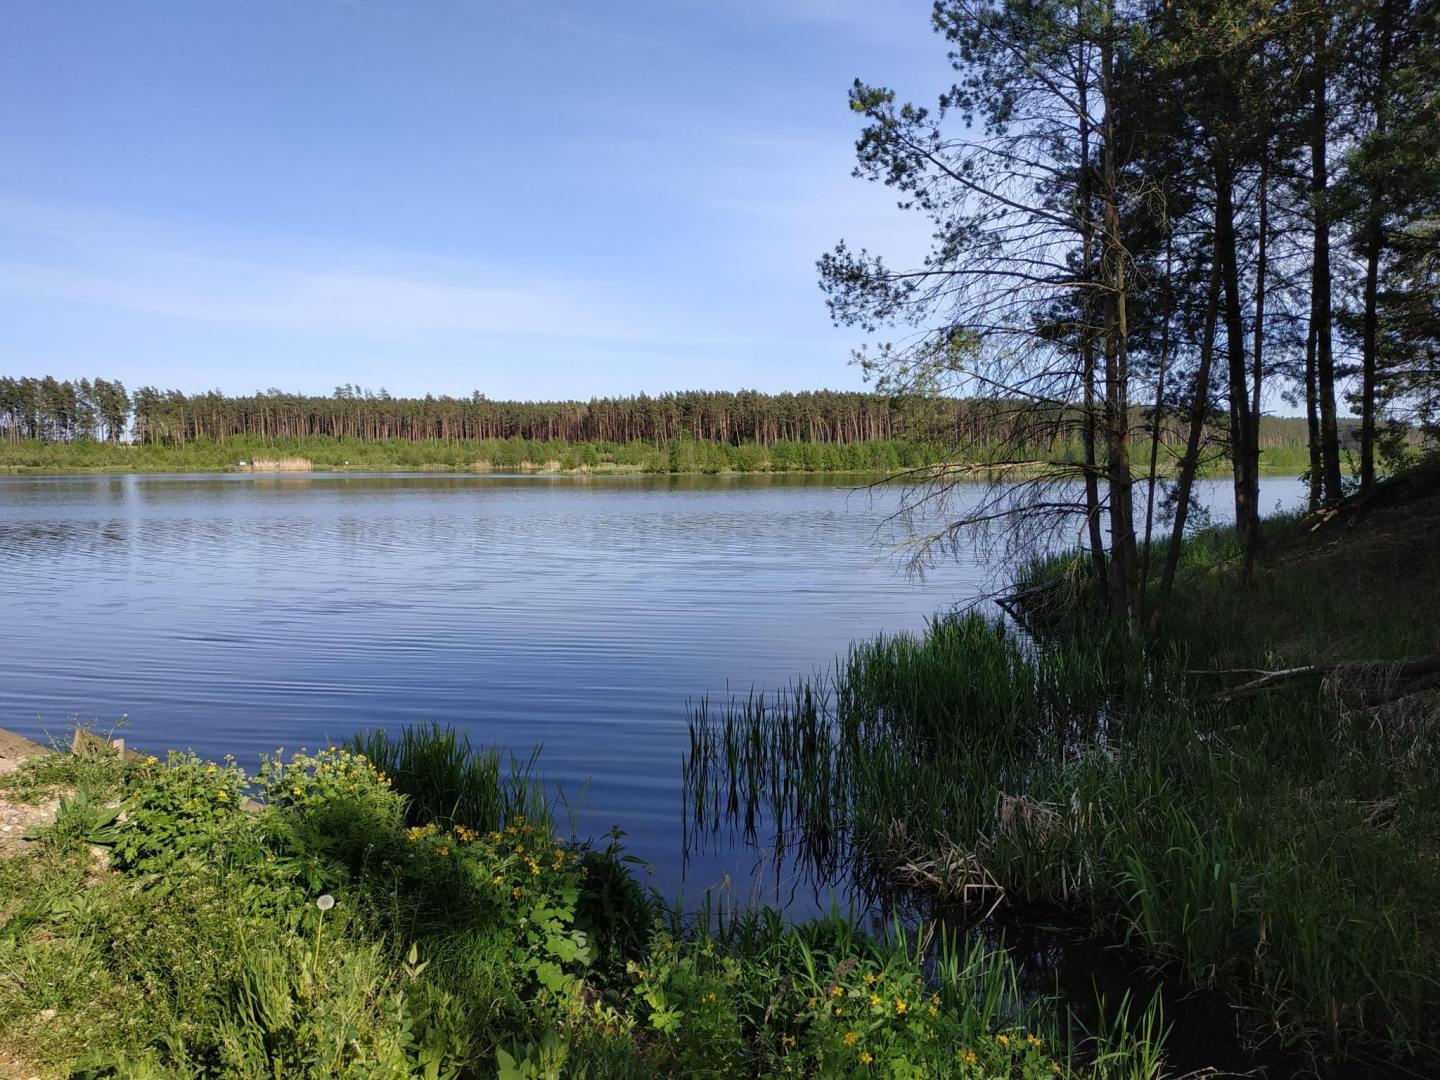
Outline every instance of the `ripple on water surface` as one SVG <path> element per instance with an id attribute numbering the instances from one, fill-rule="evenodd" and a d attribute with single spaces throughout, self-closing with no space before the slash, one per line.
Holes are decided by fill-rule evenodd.
<path id="1" fill-rule="evenodd" d="M 623 824 L 632 850 L 656 864 L 655 883 L 672 896 L 681 885 L 680 762 L 687 740 L 687 700 L 779 687 L 830 663 L 854 640 L 880 631 L 920 630 L 930 615 L 974 596 L 993 573 L 970 558 L 940 564 L 921 581 L 906 575 L 894 550 L 896 489 L 864 490 L 834 479 L 617 479 L 318 475 L 0 478 L 0 725 L 33 736 L 62 729 L 71 716 L 108 723 L 128 713 L 130 742 L 150 748 L 191 747 L 208 756 L 232 752 L 248 765 L 263 751 L 317 744 L 368 727 L 438 720 L 526 756 L 539 744 L 544 776 L 563 785 L 587 832 Z M 728 874 L 743 881 L 751 860 L 745 853 L 710 853 L 688 868 L 687 893 Z M 1266 505 L 1299 497 L 1295 481 L 1269 480 Z M 1223 509 L 1224 485 L 1211 485 L 1211 498 Z"/>

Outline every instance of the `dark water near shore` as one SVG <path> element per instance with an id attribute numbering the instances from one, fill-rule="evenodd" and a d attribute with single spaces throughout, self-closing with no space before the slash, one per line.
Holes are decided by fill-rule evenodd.
<path id="1" fill-rule="evenodd" d="M 369 727 L 439 720 L 525 757 L 541 743 L 540 771 L 563 788 L 584 834 L 623 825 L 629 849 L 654 864 L 654 885 L 692 897 L 731 874 L 740 900 L 777 898 L 749 881 L 749 854 L 709 852 L 681 871 L 681 760 L 687 741 L 687 700 L 779 687 L 830 664 L 852 641 L 881 631 L 920 630 L 929 618 L 993 587 L 997 570 L 967 552 L 914 579 L 890 544 L 904 535 L 886 520 L 899 504 L 899 489 L 866 490 L 833 478 L 623 478 L 285 475 L 0 478 L 0 725 L 33 737 L 63 732 L 72 716 L 107 727 L 127 713 L 126 740 L 144 748 L 190 747 L 209 757 L 232 752 L 249 768 L 264 751 L 313 747 Z M 1266 479 L 1261 504 L 1296 506 L 1304 493 L 1294 479 Z M 1222 521 L 1229 487 L 1214 481 L 1204 495 Z"/>

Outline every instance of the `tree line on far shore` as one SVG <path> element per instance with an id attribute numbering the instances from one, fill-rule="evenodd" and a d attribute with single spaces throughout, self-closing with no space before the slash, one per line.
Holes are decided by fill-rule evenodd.
<path id="1" fill-rule="evenodd" d="M 991 401 L 834 391 L 766 394 L 755 391 L 721 392 L 696 391 L 557 402 L 495 401 L 482 395 L 409 398 L 342 385 L 330 396 L 291 394 L 275 390 L 236 397 L 212 391 L 196 395 L 144 386 L 130 393 L 119 380 L 63 380 L 49 377 L 0 377 L 0 439 L 63 442 L 82 440 L 182 445 L 194 441 L 238 436 L 267 439 L 335 438 L 361 440 L 460 441 L 519 438 L 540 441 L 664 444 L 685 437 L 734 445 L 803 442 L 841 445 L 906 438 L 970 447 L 1001 444 L 1013 428 L 1013 407 Z M 1265 417 L 1261 444 L 1270 449 L 1305 446 L 1307 431 L 1303 418 Z M 1077 441 L 1084 420 L 1078 411 L 1047 442 Z M 1161 430 L 1161 440 L 1177 445 L 1185 436 L 1174 423 Z"/>

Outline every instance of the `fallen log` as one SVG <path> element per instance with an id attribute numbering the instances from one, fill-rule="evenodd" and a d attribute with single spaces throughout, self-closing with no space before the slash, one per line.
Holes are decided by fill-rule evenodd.
<path id="1" fill-rule="evenodd" d="M 1378 705 L 1440 686 L 1440 654 L 1392 661 L 1346 661 L 1324 664 L 1314 664 L 1276 670 L 1242 668 L 1187 671 L 1191 676 L 1214 677 L 1248 675 L 1253 677 L 1237 685 L 1225 688 L 1210 695 L 1211 699 L 1223 702 L 1268 691 L 1308 679 L 1327 680 L 1340 696 L 1368 705 Z"/>

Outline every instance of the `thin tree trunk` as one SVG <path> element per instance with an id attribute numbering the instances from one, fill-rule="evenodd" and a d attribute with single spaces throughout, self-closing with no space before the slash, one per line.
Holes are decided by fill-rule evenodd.
<path id="1" fill-rule="evenodd" d="M 1090 147 L 1091 130 L 1088 97 L 1088 51 L 1081 56 L 1081 64 L 1086 66 L 1080 80 L 1080 167 L 1079 190 L 1083 277 L 1081 292 L 1081 356 L 1084 403 L 1083 426 L 1086 512 L 1096 603 L 1108 603 L 1109 592 L 1108 571 L 1102 527 L 1097 453 L 1095 359 L 1092 300 L 1093 288 L 1094 232 L 1092 210 Z"/>
<path id="2" fill-rule="evenodd" d="M 1255 545 L 1258 539 L 1258 477 L 1254 472 L 1255 454 L 1251 446 L 1253 431 L 1251 418 L 1234 222 L 1233 179 L 1228 164 L 1217 162 L 1215 171 L 1216 189 L 1215 229 L 1216 258 L 1222 282 L 1228 365 L 1228 387 L 1231 452 L 1237 529 L 1244 553 L 1244 568 L 1247 575 L 1253 563 Z"/>
<path id="3" fill-rule="evenodd" d="M 1143 546 L 1139 574 L 1141 607 L 1145 604 L 1149 583 L 1158 465 L 1166 375 L 1170 349 L 1171 316 L 1173 309 L 1172 267 L 1173 237 L 1167 221 L 1164 290 L 1165 311 L 1162 327 L 1155 399 L 1152 420 L 1150 455 L 1147 485 L 1147 499 Z"/>
<path id="4" fill-rule="evenodd" d="M 1159 624 L 1170 595 L 1178 564 L 1193 484 L 1197 471 L 1209 401 L 1209 386 L 1219 305 L 1220 280 L 1218 260 L 1212 265 L 1209 283 L 1203 334 L 1200 344 L 1200 360 L 1196 373 L 1190 408 L 1190 421 L 1185 454 L 1181 462 L 1176 491 L 1176 510 L 1152 618 L 1152 623 Z"/>
<path id="5" fill-rule="evenodd" d="M 1308 483 L 1308 508 L 1313 513 L 1322 503 L 1322 464 L 1316 364 L 1316 328 L 1312 318 L 1307 329 L 1305 380 L 1308 454 L 1309 458 Z"/>
<path id="6" fill-rule="evenodd" d="M 1107 18 L 1101 45 L 1101 76 L 1105 110 L 1104 173 L 1105 240 L 1101 260 L 1106 309 L 1105 366 L 1105 416 L 1111 528 L 1111 582 L 1115 612 L 1133 625 L 1138 616 L 1138 588 L 1129 433 L 1127 291 L 1125 258 L 1120 225 L 1113 72 L 1113 7 L 1107 4 Z"/>
<path id="7" fill-rule="evenodd" d="M 1342 493 L 1332 333 L 1332 312 L 1328 198 L 1328 110 L 1327 106 L 1328 78 L 1327 65 L 1329 14 L 1324 0 L 1320 0 L 1315 25 L 1313 88 L 1311 123 L 1312 194 L 1314 222 L 1311 319 L 1315 326 L 1318 392 L 1321 433 L 1322 488 L 1325 502 L 1338 502 Z"/>
<path id="8" fill-rule="evenodd" d="M 1255 534 L 1252 543 L 1245 545 L 1242 578 L 1248 580 L 1252 573 L 1259 541 L 1259 493 L 1261 408 L 1264 372 L 1265 310 L 1268 238 L 1268 206 L 1269 148 L 1267 143 L 1262 149 L 1258 187 L 1258 241 L 1254 314 L 1250 429 L 1249 452 L 1249 473 L 1254 519 L 1252 524 Z"/>
<path id="9" fill-rule="evenodd" d="M 1371 168 L 1365 229 L 1366 270 L 1363 301 L 1361 414 L 1360 447 L 1360 491 L 1367 492 L 1373 488 L 1375 481 L 1376 412 L 1378 332 L 1378 282 L 1380 257 L 1384 241 L 1383 218 L 1383 183 L 1379 168 Z M 1375 135 L 1383 137 L 1388 127 L 1388 84 L 1392 53 L 1393 13 L 1391 0 L 1386 0 L 1381 6 L 1377 31 L 1380 40 L 1374 105 Z"/>

